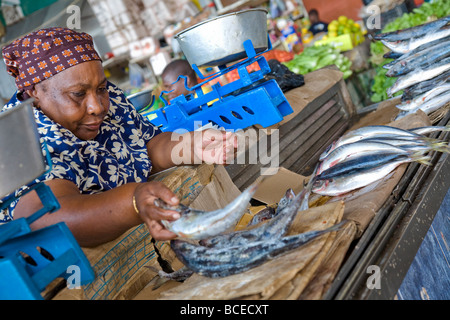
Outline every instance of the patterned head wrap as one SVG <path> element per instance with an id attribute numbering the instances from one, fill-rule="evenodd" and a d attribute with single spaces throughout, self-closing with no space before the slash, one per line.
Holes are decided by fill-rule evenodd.
<path id="1" fill-rule="evenodd" d="M 16 40 L 7 46 L 3 48 L 2 52 L 8 73 L 13 76 L 19 93 L 23 93 L 26 90 L 32 89 L 34 85 L 66 69 L 83 62 L 101 59 L 94 47 L 92 37 L 88 34 L 81 32 L 77 32 L 67 28 L 61 28 L 57 27 L 38 30 Z"/>

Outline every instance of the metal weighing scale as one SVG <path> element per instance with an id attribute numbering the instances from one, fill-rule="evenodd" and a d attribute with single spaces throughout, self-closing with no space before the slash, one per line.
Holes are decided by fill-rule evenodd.
<path id="1" fill-rule="evenodd" d="M 41 200 L 43 207 L 26 218 L 19 218 L 0 225 L 0 299 L 4 300 L 8 299 L 43 299 L 42 293 L 51 281 L 57 278 L 63 278 L 67 279 L 72 276 L 77 285 L 83 285 L 94 281 L 94 273 L 86 257 L 64 221 L 35 231 L 30 230 L 30 224 L 40 218 L 47 213 L 53 213 L 59 209 L 60 205 L 49 187 L 42 182 L 36 182 L 37 179 L 51 170 L 51 161 L 46 151 L 47 159 L 43 156 L 33 112 L 32 101 L 28 100 L 15 107 L 0 113 L 0 159 L 0 210 L 6 209 L 14 201 L 20 198 L 13 192 L 26 184 L 30 187 L 23 193 L 36 192 Z"/>
<path id="2" fill-rule="evenodd" d="M 188 32 L 197 31 L 198 28 L 204 28 L 208 34 L 199 34 L 197 39 L 190 37 L 183 40 L 180 34 L 186 32 L 186 30 L 175 36 L 180 43 L 181 48 L 190 64 L 200 79 L 204 81 L 190 88 L 187 85 L 187 78 L 182 75 L 176 80 L 184 79 L 184 84 L 186 89 L 195 93 L 177 96 L 168 103 L 162 96 L 168 91 L 161 92 L 160 97 L 165 106 L 151 113 L 154 118 L 150 121 L 164 131 L 174 131 L 178 129 L 193 131 L 209 123 L 225 129 L 243 129 L 256 124 L 267 127 L 282 121 L 284 116 L 294 112 L 275 79 L 265 81 L 264 76 L 271 71 L 266 59 L 262 54 L 272 49 L 271 43 L 266 30 L 266 17 L 263 10 L 252 9 L 217 17 L 190 28 Z M 192 56 L 192 52 L 197 53 L 195 45 L 206 51 L 205 56 L 209 56 L 208 44 L 211 48 L 211 58 L 217 45 L 211 44 L 212 38 L 216 37 L 221 38 L 220 32 L 224 33 L 223 37 L 230 41 L 230 47 L 236 47 L 237 42 L 243 40 L 239 45 L 241 52 L 216 59 L 210 63 L 203 64 L 200 66 L 214 65 L 218 66 L 219 71 L 207 77 L 201 73 L 197 64 Z M 210 92 L 204 94 L 201 86 L 227 73 L 237 69 L 240 78 L 223 86 L 218 82 L 213 84 Z M 256 62 L 259 66 L 259 70 L 250 73 L 246 68 Z M 261 49 L 261 45 L 254 45 L 258 38 L 265 37 L 265 48 Z M 258 30 L 258 35 L 252 41 L 253 31 L 244 31 L 249 28 Z M 239 19 L 226 22 L 222 23 L 222 19 Z M 227 63 L 235 62 L 234 58 L 239 61 L 227 67 Z M 183 48 L 187 43 L 195 48 Z M 251 21 L 254 14 L 258 14 L 255 21 Z M 227 29 L 236 26 L 237 31 Z M 193 49 L 189 53 L 187 49 Z M 249 33 L 248 38 L 245 33 Z M 223 47 L 223 43 L 218 43 Z"/>

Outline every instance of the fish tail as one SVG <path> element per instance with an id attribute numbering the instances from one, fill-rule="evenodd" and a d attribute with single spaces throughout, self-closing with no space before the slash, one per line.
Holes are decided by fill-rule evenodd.
<path id="1" fill-rule="evenodd" d="M 432 165 L 430 161 L 431 157 L 428 155 L 418 154 L 416 154 L 411 156 L 412 161 L 414 161 L 424 165 L 430 166 Z"/>
<path id="2" fill-rule="evenodd" d="M 440 143 L 445 143 L 445 141 L 439 139 L 426 137 L 424 136 L 422 136 L 418 138 L 418 139 L 424 142 L 425 142 L 426 145 L 432 145 Z"/>
<path id="3" fill-rule="evenodd" d="M 429 144 L 430 149 L 432 149 L 432 150 L 444 153 L 450 153 L 450 146 L 446 143 L 448 142 L 440 141 L 442 142 L 437 142 Z"/>

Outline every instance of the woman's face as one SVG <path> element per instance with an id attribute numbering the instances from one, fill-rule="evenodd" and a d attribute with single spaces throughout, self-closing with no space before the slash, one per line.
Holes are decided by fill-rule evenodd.
<path id="1" fill-rule="evenodd" d="M 34 89 L 29 93 L 35 100 L 36 106 L 42 110 L 48 117 L 73 133 L 82 140 L 89 140 L 95 138 L 99 131 L 100 126 L 109 109 L 109 95 L 107 89 L 107 81 L 100 61 L 91 61 L 78 64 L 63 71 L 36 85 Z"/>

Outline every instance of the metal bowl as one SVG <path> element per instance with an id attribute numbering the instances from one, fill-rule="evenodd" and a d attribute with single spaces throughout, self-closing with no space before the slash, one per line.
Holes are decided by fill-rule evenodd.
<path id="1" fill-rule="evenodd" d="M 152 94 L 152 90 L 148 89 L 128 96 L 127 98 L 133 105 L 136 109 L 138 111 L 139 111 L 147 106 L 153 102 L 154 97 Z"/>
<path id="2" fill-rule="evenodd" d="M 268 48 L 267 21 L 267 11 L 263 9 L 249 9 L 216 17 L 197 24 L 176 34 L 174 37 L 177 41 L 186 58 L 191 65 L 195 64 L 199 67 L 206 66 L 220 66 L 241 59 L 246 58 L 245 50 L 243 45 L 244 41 L 250 39 L 255 49 L 256 53 L 262 52 Z"/>

